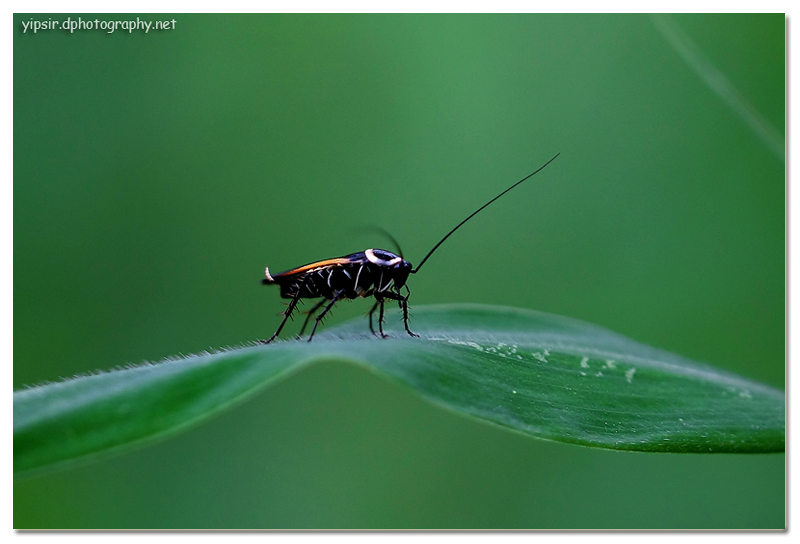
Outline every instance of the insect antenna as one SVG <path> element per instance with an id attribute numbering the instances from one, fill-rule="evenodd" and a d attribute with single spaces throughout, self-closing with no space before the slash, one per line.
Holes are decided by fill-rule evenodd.
<path id="1" fill-rule="evenodd" d="M 388 231 L 381 227 L 376 225 L 370 225 L 369 229 L 379 233 L 384 236 L 392 242 L 400 257 L 404 259 L 402 250 L 398 242 Z"/>
<path id="2" fill-rule="evenodd" d="M 411 273 L 416 273 L 433 253 L 437 250 L 442 243 L 451 235 L 469 220 L 485 208 L 501 197 L 505 194 L 543 169 L 558 157 L 560 152 L 535 171 L 515 183 L 486 203 L 462 221 L 447 234 L 432 248 L 415 269 L 411 270 Z"/>

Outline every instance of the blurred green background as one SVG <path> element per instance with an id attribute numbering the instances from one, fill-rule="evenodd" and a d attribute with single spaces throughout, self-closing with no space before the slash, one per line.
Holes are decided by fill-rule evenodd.
<path id="1" fill-rule="evenodd" d="M 279 323 L 279 292 L 259 284 L 265 264 L 275 271 L 388 243 L 364 227 L 378 224 L 393 233 L 414 264 L 458 221 L 505 187 L 561 152 L 557 162 L 458 231 L 411 281 L 412 305 L 474 302 L 531 308 L 583 319 L 653 345 L 783 388 L 785 368 L 785 161 L 695 73 L 648 16 L 462 15 L 135 15 L 145 20 L 176 19 L 176 30 L 157 32 L 21 32 L 30 15 L 14 16 L 14 388 L 89 371 L 267 338 Z M 663 455 L 610 452 L 531 439 L 438 410 L 408 392 L 344 363 L 315 365 L 205 424 L 154 445 L 63 471 L 15 480 L 14 525 L 26 528 L 784 528 L 784 455 Z M 781 137 L 784 133 L 784 15 L 678 15 L 671 19 Z M 368 302 L 340 303 L 327 325 L 364 315 Z M 129 19 L 125 15 L 80 16 L 86 19 Z"/>

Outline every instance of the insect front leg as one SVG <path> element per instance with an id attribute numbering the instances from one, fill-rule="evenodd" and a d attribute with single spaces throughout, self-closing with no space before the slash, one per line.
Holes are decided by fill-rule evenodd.
<path id="1" fill-rule="evenodd" d="M 387 291 L 383 293 L 383 297 L 397 301 L 401 310 L 403 311 L 403 317 L 405 329 L 408 334 L 413 337 L 418 337 L 420 336 L 410 331 L 408 323 L 409 322 L 408 299 L 410 296 L 410 291 L 406 285 L 406 289 L 409 294 L 405 296 L 401 295 L 398 288 L 396 293 Z"/>
<path id="2" fill-rule="evenodd" d="M 405 329 L 410 336 L 414 337 L 418 337 L 420 336 L 410 331 L 408 323 L 409 321 L 408 302 L 407 302 L 410 295 L 407 295 L 400 300 L 399 304 L 403 312 L 403 316 Z"/>

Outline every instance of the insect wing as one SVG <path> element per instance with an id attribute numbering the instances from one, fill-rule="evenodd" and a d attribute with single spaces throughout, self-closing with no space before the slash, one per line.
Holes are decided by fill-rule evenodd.
<path id="1" fill-rule="evenodd" d="M 273 275 L 274 281 L 278 282 L 282 279 L 289 279 L 301 275 L 307 271 L 322 268 L 326 268 L 332 266 L 339 266 L 351 264 L 359 264 L 367 262 L 365 254 L 361 252 L 342 257 L 317 261 Z"/>

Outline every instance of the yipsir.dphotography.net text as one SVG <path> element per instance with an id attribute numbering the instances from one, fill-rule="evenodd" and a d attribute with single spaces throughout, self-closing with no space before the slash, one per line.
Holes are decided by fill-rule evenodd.
<path id="1" fill-rule="evenodd" d="M 137 16 L 135 20 L 122 20 L 88 19 L 67 17 L 66 19 L 60 20 L 50 18 L 46 20 L 32 18 L 28 20 L 22 21 L 23 33 L 35 33 L 50 31 L 65 31 L 71 33 L 78 31 L 102 31 L 110 34 L 119 31 L 130 33 L 137 32 L 147 33 L 151 31 L 174 30 L 177 22 L 175 19 L 153 20 L 143 20 Z"/>

